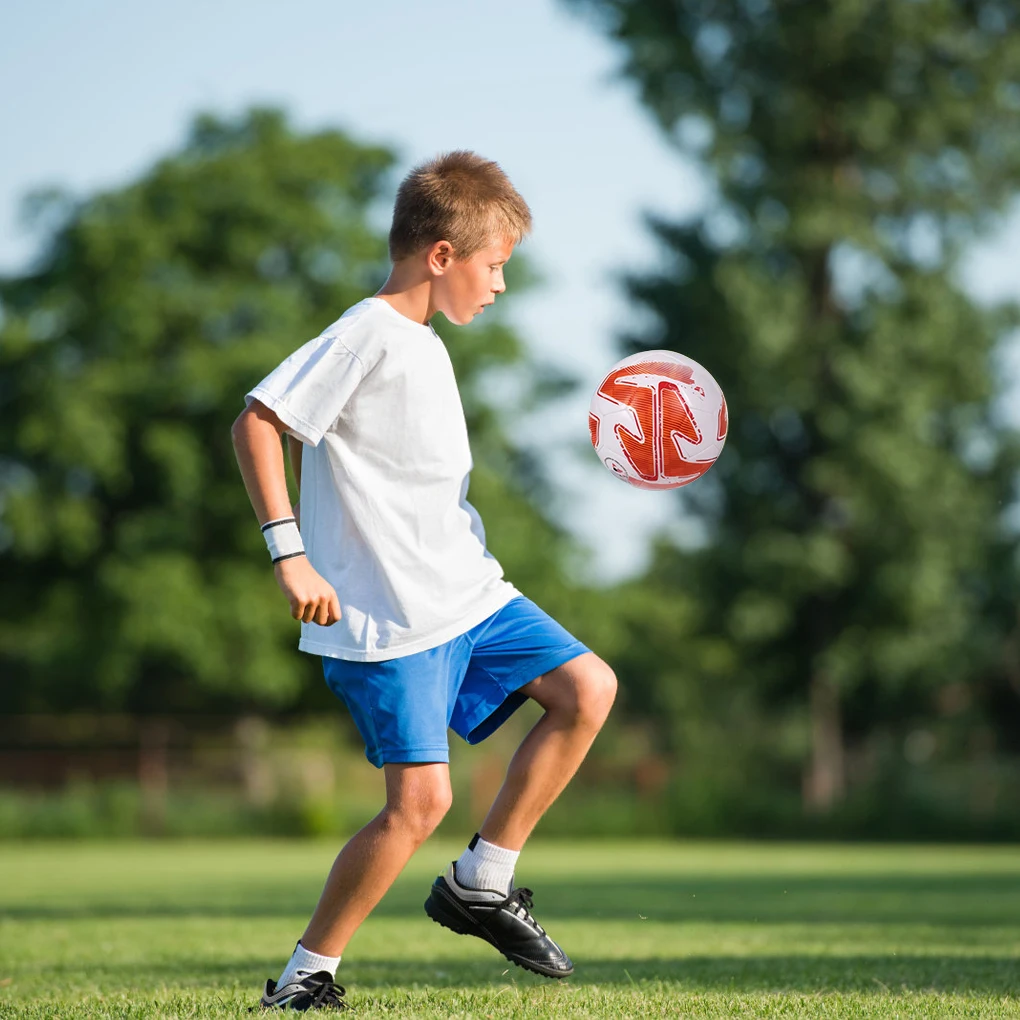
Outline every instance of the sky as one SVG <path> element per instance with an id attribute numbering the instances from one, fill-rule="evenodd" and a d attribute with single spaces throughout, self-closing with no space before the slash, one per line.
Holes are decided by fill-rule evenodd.
<path id="1" fill-rule="evenodd" d="M 182 0 L 164 5 L 108 0 L 53 0 L 45 4 L 4 4 L 0 11 L 0 244 L 0 272 L 16 271 L 32 256 L 32 239 L 19 224 L 19 200 L 34 187 L 57 186 L 79 195 L 124 184 L 183 141 L 188 123 L 198 110 L 233 115 L 254 104 L 281 106 L 299 128 L 339 127 L 366 142 L 386 144 L 397 153 L 397 177 L 422 159 L 451 148 L 470 148 L 499 161 L 532 207 L 536 230 L 524 249 L 544 280 L 541 287 L 509 303 L 511 319 L 536 355 L 568 370 L 580 380 L 578 392 L 541 418 L 560 492 L 554 511 L 594 550 L 596 576 L 609 581 L 641 569 L 650 533 L 675 516 L 677 504 L 668 494 L 631 489 L 590 460 L 578 460 L 565 452 L 586 440 L 588 396 L 618 357 L 614 338 L 633 322 L 618 282 L 621 275 L 653 264 L 657 253 L 642 223 L 645 212 L 675 217 L 694 213 L 709 197 L 704 177 L 665 142 L 618 71 L 621 54 L 590 21 L 554 0 L 519 0 L 508 6 L 471 0 L 374 0 L 369 4 L 295 0 L 285 5 L 265 0 Z M 974 293 L 989 301 L 1020 295 L 1020 206 L 987 243 L 975 251 L 963 274 Z M 1020 381 L 1020 357 L 1006 364 Z"/>

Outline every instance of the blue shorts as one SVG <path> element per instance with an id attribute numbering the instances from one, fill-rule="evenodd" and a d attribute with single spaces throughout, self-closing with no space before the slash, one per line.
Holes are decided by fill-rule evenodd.
<path id="1" fill-rule="evenodd" d="M 326 683 L 347 706 L 366 745 L 366 756 L 377 768 L 386 763 L 441 762 L 449 761 L 448 727 L 472 745 L 488 737 L 528 699 L 518 688 L 589 650 L 526 597 L 520 596 L 467 632 L 450 641 L 423 652 L 384 661 L 360 662 L 328 657 L 323 659 Z"/>

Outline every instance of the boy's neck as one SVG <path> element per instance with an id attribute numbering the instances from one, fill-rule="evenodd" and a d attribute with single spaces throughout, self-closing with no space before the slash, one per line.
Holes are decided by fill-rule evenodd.
<path id="1" fill-rule="evenodd" d="M 427 324 L 436 311 L 432 303 L 432 288 L 433 278 L 426 267 L 418 264 L 416 260 L 406 260 L 393 265 L 388 279 L 375 296 L 385 301 L 399 313 L 420 324 Z"/>

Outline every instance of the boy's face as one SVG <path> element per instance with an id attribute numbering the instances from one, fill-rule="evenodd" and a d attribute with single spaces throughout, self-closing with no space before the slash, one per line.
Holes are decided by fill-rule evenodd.
<path id="1" fill-rule="evenodd" d="M 503 268 L 510 257 L 514 246 L 511 241 L 497 241 L 480 250 L 466 260 L 460 261 L 449 255 L 444 261 L 432 284 L 432 300 L 437 311 L 441 311 L 453 324 L 464 325 L 468 323 L 488 305 L 494 303 L 495 297 L 505 290 Z"/>

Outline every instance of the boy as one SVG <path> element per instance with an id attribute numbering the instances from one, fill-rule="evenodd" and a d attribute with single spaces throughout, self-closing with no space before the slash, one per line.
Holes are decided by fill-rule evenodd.
<path id="1" fill-rule="evenodd" d="M 408 175 L 398 191 L 389 242 L 393 270 L 384 286 L 292 355 L 250 392 L 231 433 L 244 482 L 269 547 L 277 580 L 302 626 L 300 649 L 322 656 L 327 685 L 345 702 L 365 742 L 367 758 L 385 772 L 386 804 L 378 816 L 350 839 L 335 861 L 314 914 L 277 982 L 267 981 L 261 1005 L 295 1009 L 346 1008 L 335 974 L 346 943 L 451 806 L 447 728 L 474 744 L 490 734 L 530 697 L 546 710 L 511 760 L 503 786 L 469 847 L 434 884 L 424 907 L 430 918 L 456 932 L 481 937 L 521 967 L 555 978 L 572 974 L 572 961 L 532 918 L 530 890 L 512 888 L 515 863 L 526 838 L 579 766 L 612 706 L 616 682 L 609 667 L 503 579 L 501 567 L 486 550 L 481 520 L 466 499 L 471 459 L 464 417 L 449 356 L 428 321 L 439 310 L 454 324 L 467 324 L 504 290 L 503 267 L 532 224 L 529 208 L 497 165 L 468 152 L 453 152 L 423 164 Z M 301 490 L 300 532 L 287 496 L 281 436 L 287 435 Z"/>

